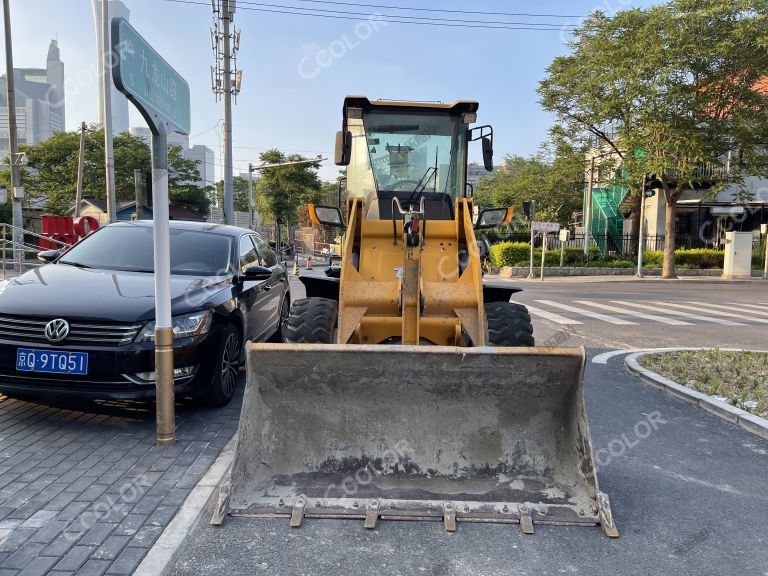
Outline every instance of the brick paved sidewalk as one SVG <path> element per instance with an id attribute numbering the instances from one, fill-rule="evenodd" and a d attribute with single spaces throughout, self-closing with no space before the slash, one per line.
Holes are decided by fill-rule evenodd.
<path id="1" fill-rule="evenodd" d="M 60 575 L 77 573 L 85 575 L 130 574 L 174 515 L 188 494 L 215 459 L 236 430 L 241 399 L 240 395 L 226 408 L 212 409 L 181 403 L 177 407 L 177 445 L 164 448 L 155 447 L 154 405 L 150 403 L 98 402 L 33 403 L 0 396 L 0 576 Z"/>

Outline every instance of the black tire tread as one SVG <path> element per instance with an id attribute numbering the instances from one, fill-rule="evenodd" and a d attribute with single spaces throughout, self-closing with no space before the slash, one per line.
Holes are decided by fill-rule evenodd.
<path id="1" fill-rule="evenodd" d="M 338 319 L 338 302 L 329 299 L 313 297 L 294 301 L 285 326 L 286 343 L 332 344 L 335 340 L 335 332 Z"/>
<path id="2" fill-rule="evenodd" d="M 534 346 L 533 328 L 530 315 L 525 305 L 509 302 L 493 302 L 485 305 L 488 328 L 488 343 L 493 346 L 520 347 Z"/>

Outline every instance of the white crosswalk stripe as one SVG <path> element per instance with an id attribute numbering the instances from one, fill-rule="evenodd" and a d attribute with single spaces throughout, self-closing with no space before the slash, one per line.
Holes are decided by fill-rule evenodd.
<path id="1" fill-rule="evenodd" d="M 690 326 L 694 324 L 685 321 L 668 318 L 652 314 L 645 313 L 609 305 L 598 302 L 583 300 L 577 300 L 575 303 L 595 307 L 612 312 L 613 312 L 653 321 L 665 324 L 681 326 Z"/>
<path id="2" fill-rule="evenodd" d="M 699 312 L 703 312 L 717 316 L 720 316 L 728 318 L 734 318 L 747 321 L 768 324 L 768 319 L 756 318 L 754 317 L 736 313 L 702 308 L 705 304 L 690 305 L 668 302 L 656 302 L 660 305 L 691 310 Z"/>
<path id="3" fill-rule="evenodd" d="M 761 311 L 768 311 L 768 304 L 761 305 L 757 304 L 735 303 L 731 302 L 726 304 L 728 304 L 745 308 L 749 308 L 750 312 L 754 309 Z"/>
<path id="4" fill-rule="evenodd" d="M 725 319 L 699 315 L 687 312 L 683 312 L 678 310 L 664 309 L 655 304 L 654 305 L 642 304 L 633 302 L 618 300 L 619 301 L 611 301 L 617 304 L 648 310 L 655 312 L 662 312 L 666 314 L 690 319 L 730 326 L 745 326 L 745 324 Z"/>
<path id="5" fill-rule="evenodd" d="M 582 322 L 575 320 L 550 312 L 541 309 L 527 304 L 526 306 L 530 314 L 549 320 L 561 325 L 578 325 L 583 324 Z"/>
<path id="6" fill-rule="evenodd" d="M 752 310 L 753 309 L 744 308 L 739 305 L 731 305 L 713 304 L 693 301 L 686 303 L 710 308 L 723 309 L 727 311 L 749 315 L 751 314 L 755 314 L 759 316 L 768 316 L 768 311 Z"/>
<path id="7" fill-rule="evenodd" d="M 536 300 L 536 302 L 571 312 L 574 312 L 590 318 L 601 320 L 616 325 L 634 325 L 637 323 L 604 314 L 577 307 L 564 304 L 549 300 Z"/>

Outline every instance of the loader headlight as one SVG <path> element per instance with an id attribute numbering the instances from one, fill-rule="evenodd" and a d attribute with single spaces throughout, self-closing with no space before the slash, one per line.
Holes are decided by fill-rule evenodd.
<path id="1" fill-rule="evenodd" d="M 210 328 L 212 319 L 212 315 L 210 311 L 206 310 L 183 315 L 176 316 L 172 318 L 172 328 L 175 339 L 190 337 L 206 334 Z M 141 332 L 137 338 L 137 342 L 153 342 L 154 338 L 155 322 L 149 322 Z"/>

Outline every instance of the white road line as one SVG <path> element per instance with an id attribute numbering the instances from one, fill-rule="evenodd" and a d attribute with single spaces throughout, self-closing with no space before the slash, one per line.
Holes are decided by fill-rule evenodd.
<path id="1" fill-rule="evenodd" d="M 530 305 L 526 304 L 526 306 L 529 312 L 534 315 L 554 322 L 563 325 L 579 325 L 583 323 L 554 313 L 552 313 Z"/>
<path id="2" fill-rule="evenodd" d="M 637 323 L 592 311 L 582 308 L 571 306 L 548 300 L 535 300 L 539 303 L 558 308 L 568 311 L 573 312 L 592 318 L 600 320 L 617 325 L 634 325 Z"/>
<path id="3" fill-rule="evenodd" d="M 654 321 L 665 324 L 680 326 L 690 326 L 694 324 L 687 322 L 663 317 L 618 307 L 596 302 L 584 300 L 576 301 L 576 303 L 595 307 L 609 311 Z"/>
<path id="4" fill-rule="evenodd" d="M 698 315 L 680 311 L 660 308 L 657 304 L 649 305 L 626 301 L 611 301 L 614 303 L 657 312 L 663 311 L 666 314 L 697 320 L 730 326 L 745 326 L 745 324 L 729 320 Z"/>
<path id="5" fill-rule="evenodd" d="M 756 305 L 741 303 L 735 303 L 731 302 L 726 304 L 728 304 L 745 308 L 750 308 L 749 312 L 753 311 L 750 309 L 756 309 L 760 311 L 768 311 L 768 304 L 764 305 Z"/>
<path id="6" fill-rule="evenodd" d="M 768 311 L 761 311 L 742 308 L 739 308 L 732 305 L 727 305 L 713 304 L 701 302 L 692 301 L 686 303 L 708 308 L 712 308 L 723 309 L 728 311 L 750 315 L 751 314 L 755 314 L 761 316 L 768 316 Z"/>
<path id="7" fill-rule="evenodd" d="M 757 318 L 741 314 L 737 314 L 730 312 L 714 310 L 702 308 L 703 304 L 700 304 L 695 306 L 669 302 L 658 302 L 658 304 L 679 308 L 692 310 L 729 318 L 734 318 L 759 323 L 768 324 L 768 319 Z"/>

